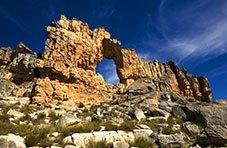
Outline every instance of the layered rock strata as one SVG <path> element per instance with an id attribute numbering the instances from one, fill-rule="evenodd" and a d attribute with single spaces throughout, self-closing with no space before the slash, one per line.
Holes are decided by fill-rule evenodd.
<path id="1" fill-rule="evenodd" d="M 207 79 L 203 77 L 196 77 L 189 74 L 186 70 L 178 68 L 178 67 L 174 62 L 160 63 L 156 60 L 149 62 L 139 57 L 134 50 L 123 48 L 118 40 L 112 39 L 109 33 L 103 28 L 99 28 L 91 30 L 87 24 L 75 19 L 69 20 L 65 17 L 61 15 L 61 19 L 47 27 L 47 33 L 48 33 L 44 52 L 40 58 L 30 50 L 24 44 L 19 44 L 15 51 L 13 51 L 8 48 L 1 48 L 0 53 L 0 67 L 6 71 L 7 71 L 3 78 L 11 81 L 17 85 L 21 85 L 25 83 L 32 82 L 33 86 L 30 95 L 36 103 L 43 104 L 47 104 L 56 100 L 57 101 L 72 100 L 76 102 L 95 102 L 106 101 L 112 98 L 113 94 L 118 92 L 106 83 L 102 77 L 102 76 L 96 73 L 96 66 L 104 59 L 113 59 L 116 65 L 117 73 L 121 83 L 126 89 L 136 81 L 143 78 L 149 79 L 149 82 L 152 86 L 150 91 L 157 92 L 171 92 L 182 97 L 188 98 L 192 97 L 200 101 L 211 102 L 212 98 L 211 94 L 211 90 Z"/>

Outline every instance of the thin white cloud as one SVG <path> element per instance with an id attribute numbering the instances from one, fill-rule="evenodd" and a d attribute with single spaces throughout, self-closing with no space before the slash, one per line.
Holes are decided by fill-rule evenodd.
<path id="1" fill-rule="evenodd" d="M 210 26 L 208 30 L 200 34 L 196 34 L 195 36 L 186 37 L 178 39 L 172 40 L 168 44 L 169 47 L 171 48 L 175 48 L 175 50 L 180 57 L 182 60 L 190 55 L 192 55 L 195 57 L 199 57 L 206 56 L 211 53 L 220 54 L 224 53 L 227 49 L 224 48 L 227 46 L 227 40 L 226 36 L 227 32 L 227 20 L 223 20 L 221 21 L 216 23 L 211 26 Z"/>
<path id="2" fill-rule="evenodd" d="M 113 73 L 107 77 L 106 81 L 111 84 L 114 84 L 119 83 L 119 79 L 116 73 Z"/>
<path id="3" fill-rule="evenodd" d="M 105 78 L 108 83 L 113 84 L 119 83 L 119 79 L 116 71 L 116 66 L 113 61 L 112 63 L 111 61 L 111 64 L 104 65 L 106 66 L 103 68 L 105 74 Z"/>
<path id="4" fill-rule="evenodd" d="M 99 66 L 98 64 L 99 73 L 104 77 L 105 81 L 111 84 L 114 84 L 119 83 L 119 79 L 116 71 L 116 66 L 113 60 L 106 60 L 105 62 L 104 60 L 102 64 L 101 62 Z"/>
<path id="5" fill-rule="evenodd" d="M 209 78 L 213 78 L 225 75 L 227 74 L 227 65 L 223 65 L 225 66 L 218 67 L 208 73 L 209 74 Z"/>
<path id="6" fill-rule="evenodd" d="M 143 58 L 147 60 L 148 60 L 152 59 L 152 55 L 148 52 L 138 52 L 137 55 L 138 53 L 139 58 Z"/>
<path id="7" fill-rule="evenodd" d="M 226 36 L 227 32 L 227 13 L 226 9 L 227 5 L 227 2 L 224 2 L 217 6 L 211 8 L 207 10 L 203 10 L 204 6 L 208 5 L 212 1 L 200 1 L 192 2 L 190 6 L 181 6 L 184 8 L 178 9 L 178 13 L 173 12 L 172 16 L 167 14 L 165 10 L 168 6 L 169 1 L 161 0 L 159 11 L 159 25 L 155 28 L 162 34 L 163 40 L 156 39 L 153 33 L 149 31 L 148 39 L 143 42 L 147 48 L 153 48 L 160 49 L 155 52 L 150 51 L 152 56 L 159 57 L 163 54 L 173 58 L 179 62 L 180 62 L 189 57 L 197 58 L 204 57 L 210 54 L 214 54 L 218 55 L 227 52 L 227 40 Z M 170 23 L 179 25 L 182 32 L 177 32 L 178 27 L 174 31 Z M 148 21 L 150 20 L 148 17 Z M 148 54 L 144 55 L 147 56 Z M 171 16 L 171 18 L 168 17 Z"/>

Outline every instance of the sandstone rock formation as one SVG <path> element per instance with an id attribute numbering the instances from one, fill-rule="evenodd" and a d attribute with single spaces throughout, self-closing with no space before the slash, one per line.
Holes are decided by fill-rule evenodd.
<path id="1" fill-rule="evenodd" d="M 1 48 L 0 53 L 0 65 L 2 73 L 1 79 L 14 82 L 18 87 L 25 86 L 31 90 L 27 92 L 20 89 L 18 96 L 27 96 L 32 97 L 34 102 L 42 105 L 46 105 L 50 103 L 61 101 L 72 100 L 76 102 L 90 103 L 106 101 L 113 98 L 113 94 L 119 92 L 120 88 L 114 89 L 104 81 L 101 75 L 96 73 L 96 66 L 104 59 L 113 59 L 116 65 L 117 73 L 121 83 L 126 90 L 136 84 L 141 79 L 148 79 L 149 82 L 144 82 L 146 88 L 149 84 L 149 91 L 158 94 L 165 92 L 170 92 L 184 98 L 188 98 L 192 97 L 198 100 L 206 102 L 211 102 L 212 98 L 211 94 L 211 90 L 207 79 L 203 77 L 196 77 L 191 75 L 185 70 L 180 68 L 173 62 L 161 63 L 156 60 L 149 62 L 143 59 L 139 58 L 134 50 L 123 48 L 118 40 L 112 39 L 109 33 L 103 28 L 99 28 L 91 30 L 87 24 L 75 19 L 69 20 L 65 17 L 61 15 L 61 19 L 47 27 L 48 34 L 43 55 L 40 59 L 39 57 L 23 44 L 19 44 L 14 52 L 9 48 Z M 157 95 L 157 100 L 161 97 Z M 9 95 L 15 95 L 11 93 Z"/>

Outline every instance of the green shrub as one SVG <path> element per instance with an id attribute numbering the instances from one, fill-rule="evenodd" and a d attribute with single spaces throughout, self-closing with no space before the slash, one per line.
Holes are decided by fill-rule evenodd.
<path id="1" fill-rule="evenodd" d="M 137 138 L 133 143 L 129 143 L 131 147 L 134 146 L 132 147 L 146 148 L 152 148 L 156 146 L 156 144 L 151 142 L 146 139 L 142 138 Z"/>
<path id="2" fill-rule="evenodd" d="M 32 129 L 30 132 L 26 134 L 25 139 L 26 146 L 34 146 L 38 145 L 39 146 L 46 147 L 51 145 L 51 141 L 48 139 L 47 135 L 51 132 L 51 128 L 48 126 L 40 126 L 42 127 L 37 127 Z"/>
<path id="3" fill-rule="evenodd" d="M 59 119 L 60 117 L 60 115 L 57 115 L 55 111 L 54 110 L 50 110 L 52 111 L 49 111 L 48 116 L 52 122 L 53 122 Z"/>
<path id="4" fill-rule="evenodd" d="M 38 114 L 37 118 L 33 120 L 33 124 L 38 125 L 44 122 L 45 118 L 46 118 L 46 114 L 43 112 L 42 112 Z"/>
<path id="5" fill-rule="evenodd" d="M 168 127 L 164 127 L 162 130 L 162 133 L 168 135 L 177 133 L 178 131 L 173 130 L 172 126 L 166 126 Z"/>
<path id="6" fill-rule="evenodd" d="M 173 125 L 179 124 L 181 127 L 182 121 L 179 119 L 175 118 L 172 116 L 171 116 L 167 119 L 167 124 L 168 122 L 169 126 L 165 127 L 162 129 L 162 133 L 168 135 L 177 133 L 181 133 L 180 132 L 179 130 L 175 130 L 173 129 Z"/>
<path id="7" fill-rule="evenodd" d="M 32 120 L 31 116 L 27 113 L 22 117 L 17 120 L 20 121 L 31 121 Z"/>
<path id="8" fill-rule="evenodd" d="M 17 131 L 17 127 L 15 125 L 8 121 L 0 121 L 0 135 L 5 135 L 9 133 L 15 133 L 13 132 Z"/>
<path id="9" fill-rule="evenodd" d="M 107 144 L 106 141 L 102 141 L 96 142 L 90 141 L 89 146 L 87 147 L 92 148 L 111 148 L 112 146 L 112 144 Z"/>
<path id="10" fill-rule="evenodd" d="M 26 113 L 31 113 L 33 111 L 31 106 L 29 105 L 25 105 L 21 108 L 21 112 Z"/>
<path id="11" fill-rule="evenodd" d="M 130 131 L 136 128 L 137 122 L 138 121 L 132 120 L 128 120 L 126 121 L 121 124 L 120 125 L 118 128 L 120 130 Z"/>
<path id="12" fill-rule="evenodd" d="M 42 120 L 44 120 L 46 118 L 46 114 L 43 112 L 42 112 L 38 114 L 37 119 Z"/>
<path id="13" fill-rule="evenodd" d="M 105 126 L 105 129 L 108 131 L 117 130 L 120 128 L 118 126 L 109 121 L 107 121 L 100 124 L 103 126 Z"/>
<path id="14" fill-rule="evenodd" d="M 89 122 L 82 125 L 83 124 L 77 124 L 66 126 L 58 126 L 56 130 L 58 130 L 56 131 L 63 134 L 63 136 L 67 136 L 72 134 L 75 133 L 87 133 L 93 131 L 98 131 L 102 128 L 100 128 L 100 123 L 94 122 Z"/>
<path id="15" fill-rule="evenodd" d="M 151 128 L 154 132 L 158 132 L 158 121 L 157 120 L 153 120 L 151 121 L 147 121 L 143 124 L 145 124 Z"/>
<path id="16" fill-rule="evenodd" d="M 10 115 L 6 114 L 8 113 L 3 113 L 5 114 L 0 115 L 0 121 L 7 122 L 5 121 L 9 121 Z"/>
<path id="17" fill-rule="evenodd" d="M 9 110 L 13 108 L 14 109 L 18 109 L 18 105 L 16 104 L 10 105 L 12 104 L 8 105 L 4 104 L 0 104 L 0 108 L 1 108 L 4 114 L 6 114 Z"/>

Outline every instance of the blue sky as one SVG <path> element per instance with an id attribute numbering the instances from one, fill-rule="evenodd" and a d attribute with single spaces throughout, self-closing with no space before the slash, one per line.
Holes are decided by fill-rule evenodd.
<path id="1" fill-rule="evenodd" d="M 176 61 L 178 65 L 185 68 L 191 73 L 197 75 L 202 75 L 208 77 L 212 87 L 214 98 L 227 98 L 227 90 L 226 86 L 227 82 L 227 0 L 141 0 L 139 1 L 133 0 L 58 0 L 0 0 L 0 46 L 9 46 L 14 47 L 21 41 L 34 50 L 38 52 L 43 51 L 46 34 L 45 27 L 52 22 L 59 19 L 60 14 L 65 14 L 69 19 L 77 18 L 89 24 L 91 28 L 103 26 L 111 33 L 113 38 L 119 39 L 124 47 L 134 48 L 140 56 L 149 60 L 157 59 L 163 62 L 170 60 Z M 117 82 L 117 78 L 115 68 L 113 61 L 105 60 L 98 67 L 98 72 L 102 74 L 107 81 L 112 83 Z"/>

